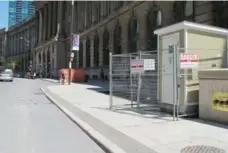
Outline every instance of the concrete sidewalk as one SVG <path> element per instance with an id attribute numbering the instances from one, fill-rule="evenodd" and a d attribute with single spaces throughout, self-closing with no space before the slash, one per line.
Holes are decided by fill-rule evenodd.
<path id="1" fill-rule="evenodd" d="M 160 153 L 179 153 L 183 148 L 196 145 L 203 145 L 216 147 L 228 152 L 228 126 L 210 123 L 199 120 L 184 120 L 182 119 L 176 122 L 172 122 L 172 117 L 168 116 L 164 116 L 157 114 L 140 114 L 129 111 L 109 111 L 109 96 L 95 91 L 96 86 L 81 84 L 73 84 L 69 86 L 54 85 L 44 89 L 43 90 L 50 99 L 55 103 L 69 116 L 100 144 L 111 152 L 119 153 L 123 152 L 130 153 L 151 153 L 155 152 Z M 115 98 L 115 102 L 123 103 L 122 99 Z M 197 150 L 192 150 L 193 152 L 197 152 Z M 202 149 L 210 149 L 206 147 Z"/>

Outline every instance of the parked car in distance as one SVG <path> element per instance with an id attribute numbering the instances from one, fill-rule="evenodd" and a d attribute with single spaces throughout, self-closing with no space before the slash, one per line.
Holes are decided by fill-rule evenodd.
<path id="1" fill-rule="evenodd" d="M 0 73 L 0 81 L 8 81 L 12 82 L 13 80 L 13 71 L 10 69 L 6 69 Z"/>
<path id="2" fill-rule="evenodd" d="M 20 78 L 20 74 L 18 73 L 15 74 L 14 72 L 14 77 Z"/>

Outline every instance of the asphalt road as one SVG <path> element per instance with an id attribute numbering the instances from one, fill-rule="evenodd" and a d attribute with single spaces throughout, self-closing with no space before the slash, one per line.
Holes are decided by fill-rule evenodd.
<path id="1" fill-rule="evenodd" d="M 14 82 L 0 82 L 0 153 L 104 153 L 104 151 L 94 142 L 78 127 L 69 119 L 54 105 L 50 102 L 40 90 L 40 87 L 46 86 L 52 84 L 50 83 L 39 80 L 15 79 Z"/>

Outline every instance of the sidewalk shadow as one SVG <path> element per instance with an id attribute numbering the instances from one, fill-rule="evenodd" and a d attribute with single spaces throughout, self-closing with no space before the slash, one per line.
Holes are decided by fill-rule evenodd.
<path id="1" fill-rule="evenodd" d="M 95 87 L 88 88 L 86 89 L 97 91 L 109 91 L 109 83 L 105 81 L 106 82 L 98 81 L 88 80 L 90 81 L 83 83 L 79 82 L 76 84 L 89 85 L 93 86 Z"/>
<path id="2" fill-rule="evenodd" d="M 133 108 L 131 104 L 125 104 L 124 107 L 114 107 L 114 108 L 110 110 L 109 108 L 93 107 L 93 108 L 107 111 L 111 111 L 116 113 L 128 115 L 133 116 L 145 118 L 150 119 L 156 119 L 166 121 L 173 121 L 173 119 L 171 115 L 166 113 L 161 112 L 157 105 L 146 105 L 137 107 L 137 105 L 135 104 L 133 104 Z"/>
<path id="3" fill-rule="evenodd" d="M 140 103 L 140 107 L 137 107 L 136 103 L 131 104 L 130 98 L 128 95 L 127 97 L 125 93 L 121 93 L 123 94 L 113 95 L 116 97 L 130 101 L 129 102 L 129 104 L 124 103 L 120 106 L 114 107 L 111 111 L 122 114 L 130 115 L 139 117 L 155 119 L 159 119 L 167 121 L 173 121 L 172 115 L 162 112 L 161 111 L 158 107 L 158 106 L 157 102 L 150 102 L 152 103 L 145 102 L 141 104 Z M 86 89 L 91 90 L 102 94 L 109 95 L 109 85 L 107 82 L 95 81 L 91 81 L 82 84 L 91 85 L 95 87 L 90 87 Z M 107 108 L 95 107 L 95 109 L 99 109 L 107 111 L 109 111 L 111 110 Z"/>
<path id="4" fill-rule="evenodd" d="M 218 128 L 228 129 L 228 125 L 226 124 L 224 124 L 213 121 L 204 120 L 196 118 L 194 119 L 190 118 L 186 118 L 184 119 L 192 122 L 195 122 L 208 125 L 213 126 L 220 127 Z"/>

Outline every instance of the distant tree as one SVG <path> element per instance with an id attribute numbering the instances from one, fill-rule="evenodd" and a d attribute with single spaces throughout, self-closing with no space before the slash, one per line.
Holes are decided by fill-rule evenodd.
<path id="1" fill-rule="evenodd" d="M 14 61 L 10 61 L 6 63 L 6 68 L 8 69 L 12 69 L 13 71 L 16 65 L 16 62 Z"/>

